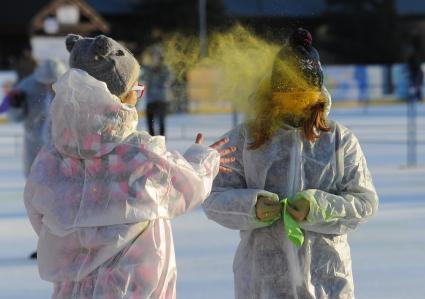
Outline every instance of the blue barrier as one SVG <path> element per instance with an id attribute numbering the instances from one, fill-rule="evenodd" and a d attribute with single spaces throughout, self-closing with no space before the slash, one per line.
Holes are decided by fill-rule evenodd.
<path id="1" fill-rule="evenodd" d="M 356 100 L 361 101 L 387 99 L 406 99 L 408 96 L 409 81 L 407 68 L 405 64 L 394 64 L 390 66 L 384 65 L 350 65 L 324 66 L 325 84 L 331 93 L 334 101 L 343 101 Z M 425 63 L 421 66 L 425 73 Z M 425 83 L 422 88 L 425 93 Z"/>

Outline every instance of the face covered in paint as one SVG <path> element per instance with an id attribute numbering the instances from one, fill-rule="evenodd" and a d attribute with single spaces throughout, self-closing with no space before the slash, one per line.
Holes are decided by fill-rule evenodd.
<path id="1" fill-rule="evenodd" d="M 319 101 L 323 82 L 323 76 L 320 61 L 314 58 L 314 55 L 304 57 L 296 51 L 300 51 L 299 46 L 294 49 L 289 47 L 285 47 L 277 54 L 273 68 L 271 81 L 272 95 L 272 103 L 281 115 L 289 115 L 296 119 L 304 119 L 309 117 L 309 109 Z M 302 54 L 307 54 L 305 50 Z"/>

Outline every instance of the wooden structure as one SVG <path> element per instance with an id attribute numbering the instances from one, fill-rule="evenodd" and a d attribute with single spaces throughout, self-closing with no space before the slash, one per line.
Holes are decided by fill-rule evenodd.
<path id="1" fill-rule="evenodd" d="M 109 32 L 110 27 L 106 20 L 102 17 L 90 6 L 83 0 L 53 0 L 46 6 L 39 11 L 32 19 L 30 27 L 30 34 L 33 35 L 46 35 L 44 34 L 62 36 L 72 32 L 82 35 L 89 35 L 94 32 L 105 33 Z M 59 14 L 59 10 L 63 8 L 71 8 L 79 15 L 76 16 L 76 22 L 61 22 Z M 54 27 L 50 32 L 46 32 L 46 23 L 50 22 L 50 27 Z"/>

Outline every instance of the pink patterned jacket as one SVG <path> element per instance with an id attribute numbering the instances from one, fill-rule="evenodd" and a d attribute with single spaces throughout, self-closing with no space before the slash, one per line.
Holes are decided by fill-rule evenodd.
<path id="1" fill-rule="evenodd" d="M 134 108 L 120 103 L 118 99 L 109 92 L 105 84 L 95 79 L 83 71 L 71 68 L 54 86 L 56 94 L 51 107 L 50 115 L 52 120 L 52 145 L 43 147 L 33 164 L 25 189 L 25 203 L 30 220 L 38 236 L 38 260 L 40 277 L 54 283 L 54 298 L 175 298 L 176 268 L 170 219 L 199 205 L 210 193 L 212 182 L 218 171 L 219 155 L 216 151 L 201 145 L 192 145 L 183 156 L 176 152 L 167 152 L 163 137 L 153 137 L 144 132 L 137 131 L 137 112 Z"/>

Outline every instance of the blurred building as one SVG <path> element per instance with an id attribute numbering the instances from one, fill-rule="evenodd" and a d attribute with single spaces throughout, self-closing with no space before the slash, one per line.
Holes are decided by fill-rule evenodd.
<path id="1" fill-rule="evenodd" d="M 364 63 L 362 64 L 404 62 L 404 44 L 413 36 L 419 35 L 423 43 L 421 57 L 425 62 L 425 1 L 421 0 L 313 0 L 223 0 L 229 16 L 249 25 L 261 34 L 272 39 L 281 40 L 293 28 L 299 26 L 305 27 L 313 33 L 316 45 L 320 50 L 322 62 L 330 64 Z"/>
<path id="2" fill-rule="evenodd" d="M 32 51 L 32 55 L 38 62 L 53 57 L 58 58 L 67 63 L 69 54 L 65 46 L 65 38 L 68 33 L 74 33 L 84 36 L 88 36 L 99 33 L 105 34 L 109 32 L 109 25 L 104 18 L 99 15 L 96 11 L 83 0 L 54 0 L 42 8 L 32 19 L 30 25 L 30 40 Z"/>
<path id="3" fill-rule="evenodd" d="M 0 69 L 10 69 L 12 65 L 24 51 L 31 48 L 31 38 L 35 36 L 52 37 L 62 36 L 70 32 L 77 33 L 84 35 L 92 35 L 102 33 L 112 34 L 116 36 L 120 34 L 120 28 L 125 27 L 129 28 L 128 16 L 133 14 L 132 9 L 133 0 L 21 0 L 13 0 L 2 6 L 0 13 Z M 77 7 L 79 12 L 72 11 L 72 6 Z M 75 17 L 79 18 L 76 23 Z"/>

